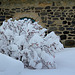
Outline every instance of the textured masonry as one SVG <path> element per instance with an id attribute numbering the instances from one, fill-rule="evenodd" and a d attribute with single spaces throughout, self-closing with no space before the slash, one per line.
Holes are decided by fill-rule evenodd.
<path id="1" fill-rule="evenodd" d="M 61 41 L 64 45 L 66 47 L 75 47 L 75 4 L 65 5 L 64 6 L 64 2 L 61 4 L 60 4 L 56 2 L 52 2 L 47 4 L 48 3 L 44 4 L 45 3 L 34 5 L 35 4 L 29 5 L 31 4 L 27 5 L 23 5 L 26 4 L 25 1 L 26 0 L 20 0 L 21 2 L 20 4 L 20 2 L 16 0 L 12 1 L 13 0 L 4 0 L 6 1 L 10 1 L 6 3 L 5 2 L 1 2 L 0 0 L 0 24 L 1 26 L 3 21 L 8 19 L 11 18 L 15 19 L 19 19 L 23 17 L 27 17 L 32 18 L 37 21 L 39 21 L 39 25 L 40 24 L 44 27 L 48 29 L 48 32 L 47 30 L 46 35 L 52 31 L 53 31 L 58 35 L 60 36 L 61 40 Z M 18 4 L 15 4 L 16 1 L 17 1 Z M 9 6 L 6 6 L 7 5 Z"/>

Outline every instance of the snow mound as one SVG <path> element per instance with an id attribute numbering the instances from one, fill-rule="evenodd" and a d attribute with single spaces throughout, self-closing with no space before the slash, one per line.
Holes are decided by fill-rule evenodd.
<path id="1" fill-rule="evenodd" d="M 44 28 L 36 22 L 32 23 L 33 22 L 29 19 L 19 20 L 12 21 L 12 17 L 11 19 L 9 19 L 6 23 L 5 20 L 0 28 L 0 52 L 7 55 L 12 57 L 23 62 L 24 63 L 24 67 L 26 68 L 30 68 L 37 69 L 35 68 L 39 69 L 38 68 L 42 69 L 46 68 L 47 69 L 55 68 L 55 52 L 60 51 L 63 49 L 63 45 L 60 43 L 60 39 L 59 36 L 58 36 L 53 32 L 52 32 L 46 36 L 45 35 L 45 31 L 46 31 L 48 30 Z"/>
<path id="2" fill-rule="evenodd" d="M 0 74 L 0 75 L 4 74 L 2 75 L 9 75 L 7 74 L 14 75 L 19 75 L 22 71 L 24 68 L 23 63 L 10 57 L 0 53 L 0 72 L 2 72 L 2 74 Z"/>

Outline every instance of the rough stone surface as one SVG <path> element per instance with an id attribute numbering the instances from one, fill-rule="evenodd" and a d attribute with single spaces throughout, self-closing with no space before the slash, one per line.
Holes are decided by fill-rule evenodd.
<path id="1" fill-rule="evenodd" d="M 73 40 L 66 40 L 65 42 L 65 46 L 75 46 L 75 41 Z"/>

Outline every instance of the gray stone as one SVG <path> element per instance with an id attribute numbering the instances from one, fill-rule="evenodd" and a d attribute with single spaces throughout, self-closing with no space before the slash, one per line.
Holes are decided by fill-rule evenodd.
<path id="1" fill-rule="evenodd" d="M 56 31 L 57 29 L 57 27 L 49 27 L 49 30 L 52 31 Z"/>
<path id="2" fill-rule="evenodd" d="M 73 40 L 66 40 L 65 42 L 65 46 L 72 46 L 70 47 L 75 46 L 75 41 Z"/>
<path id="3" fill-rule="evenodd" d="M 62 35 L 60 36 L 61 40 L 66 40 L 67 36 L 66 35 Z"/>
<path id="4" fill-rule="evenodd" d="M 59 30 L 62 31 L 66 28 L 63 27 L 59 27 Z"/>
<path id="5" fill-rule="evenodd" d="M 66 34 L 69 34 L 69 31 L 65 31 L 62 33 Z"/>

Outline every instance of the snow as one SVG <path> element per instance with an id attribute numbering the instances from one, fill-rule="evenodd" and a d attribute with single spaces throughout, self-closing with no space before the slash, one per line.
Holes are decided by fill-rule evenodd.
<path id="1" fill-rule="evenodd" d="M 40 63 L 35 67 L 37 67 L 39 68 L 34 70 L 30 69 L 23 69 L 23 65 L 22 62 L 16 60 L 12 58 L 0 53 L 0 75 L 47 75 L 45 74 L 50 75 L 50 74 L 53 75 L 75 75 L 75 48 L 64 48 L 66 49 L 60 52 L 56 53 L 56 59 L 55 57 L 56 65 L 57 65 L 56 69 L 38 69 L 40 68 L 42 64 Z"/>
<path id="2" fill-rule="evenodd" d="M 65 48 L 65 50 L 61 52 L 57 53 L 56 54 L 56 59 L 55 57 L 56 65 L 57 65 L 56 69 L 42 69 L 36 70 L 24 69 L 22 73 L 20 74 L 23 75 L 75 75 L 75 48 Z"/>
<path id="3" fill-rule="evenodd" d="M 20 74 L 24 68 L 23 63 L 10 57 L 0 53 L 0 75 L 20 75 Z"/>
<path id="4" fill-rule="evenodd" d="M 38 22 L 31 23 L 33 22 L 29 19 L 25 20 L 27 19 L 21 20 L 15 20 L 15 21 L 11 18 L 8 20 L 3 22 L 3 23 L 0 27 L 0 53 L 2 53 L 14 58 L 19 60 L 23 62 L 25 68 L 39 68 L 44 69 L 44 68 L 48 69 L 51 68 L 49 69 L 55 68 L 55 52 L 63 50 L 64 46 L 63 48 L 63 44 L 61 44 L 59 36 L 56 35 L 53 31 L 46 36 L 45 35 L 45 31 L 47 31 L 47 29 L 42 27 L 42 26 L 38 24 Z M 40 68 L 39 66 L 40 64 Z"/>

